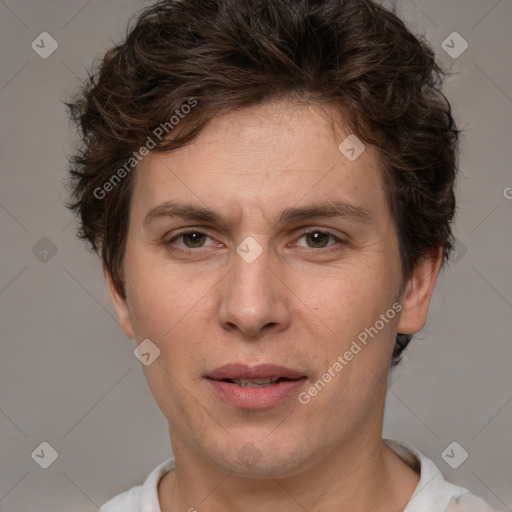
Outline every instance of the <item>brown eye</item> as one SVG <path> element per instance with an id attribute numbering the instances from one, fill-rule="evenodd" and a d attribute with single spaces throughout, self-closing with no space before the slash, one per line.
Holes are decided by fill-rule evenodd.
<path id="1" fill-rule="evenodd" d="M 305 234 L 306 240 L 311 243 L 313 247 L 317 248 L 321 248 L 326 247 L 329 240 L 332 236 L 328 233 L 317 231 L 312 231 Z"/>
<path id="2" fill-rule="evenodd" d="M 177 234 L 166 242 L 164 243 L 170 251 L 177 251 L 188 252 L 205 247 L 205 239 L 212 239 L 207 235 L 197 230 L 189 230 Z M 181 244 L 177 242 L 181 240 Z"/>
<path id="3" fill-rule="evenodd" d="M 297 243 L 298 246 L 308 248 L 315 250 L 326 249 L 338 244 L 343 244 L 343 241 L 333 234 L 328 231 L 325 231 L 317 229 L 312 230 L 311 229 L 302 231 L 298 240 L 305 239 L 305 244 L 301 243 Z M 329 243 L 330 238 L 334 243 Z"/>
<path id="4" fill-rule="evenodd" d="M 193 231 L 190 232 L 184 233 L 183 232 L 180 236 L 178 236 L 182 238 L 186 246 L 190 248 L 196 248 L 202 246 L 201 242 L 205 241 L 204 240 L 205 235 L 201 233 Z M 190 246 L 189 244 L 188 242 L 190 242 Z"/>

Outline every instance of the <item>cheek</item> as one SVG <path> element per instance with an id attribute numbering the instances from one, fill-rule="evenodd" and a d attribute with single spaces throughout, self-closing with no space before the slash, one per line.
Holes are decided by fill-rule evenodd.
<path id="1" fill-rule="evenodd" d="M 375 259 L 371 261 L 367 259 L 356 264 L 313 278 L 305 276 L 294 276 L 294 281 L 290 286 L 299 299 L 299 303 L 304 305 L 301 309 L 309 316 L 312 322 L 318 323 L 318 328 L 332 335 L 339 333 L 345 341 L 348 337 L 357 335 L 361 329 L 373 324 L 393 303 L 396 299 L 396 272 L 382 259 Z"/>
<path id="2" fill-rule="evenodd" d="M 205 322 L 198 317 L 201 311 L 199 300 L 201 296 L 198 289 L 184 291 L 182 281 L 167 276 L 156 267 L 151 267 L 151 272 L 132 273 L 127 275 L 130 313 L 137 340 L 148 338 L 156 344 L 160 350 L 160 356 L 150 365 L 142 367 L 149 387 L 157 404 L 165 416 L 187 418 L 194 415 L 194 409 L 189 407 L 190 394 L 186 391 L 190 377 L 189 373 L 198 363 L 200 337 L 197 336 L 196 326 Z"/>
<path id="3" fill-rule="evenodd" d="M 311 355 L 315 368 L 321 373 L 315 377 L 322 379 L 323 373 L 326 380 L 332 378 L 324 373 L 331 369 L 336 375 L 328 386 L 330 390 L 324 394 L 320 401 L 325 400 L 326 407 L 330 400 L 342 407 L 346 407 L 355 414 L 361 400 L 372 401 L 371 397 L 380 392 L 380 381 L 385 382 L 395 339 L 395 328 L 398 322 L 398 315 L 392 307 L 396 300 L 396 271 L 383 261 L 375 258 L 371 264 L 355 265 L 345 272 L 333 273 L 329 279 L 303 281 L 302 287 L 297 283 L 298 295 L 307 298 L 304 302 L 307 306 L 301 309 L 308 319 L 310 334 L 314 340 L 315 349 Z M 343 357 L 343 369 L 337 372 L 333 367 L 339 357 Z M 380 316 L 385 314 L 385 321 Z"/>
<path id="4" fill-rule="evenodd" d="M 151 338 L 162 341 L 168 339 L 173 332 L 180 327 L 180 321 L 185 318 L 198 304 L 200 287 L 197 283 L 187 285 L 186 280 L 174 271 L 172 273 L 163 261 L 156 261 L 146 254 L 132 254 L 126 260 L 126 277 L 128 301 L 133 328 L 139 336 Z"/>

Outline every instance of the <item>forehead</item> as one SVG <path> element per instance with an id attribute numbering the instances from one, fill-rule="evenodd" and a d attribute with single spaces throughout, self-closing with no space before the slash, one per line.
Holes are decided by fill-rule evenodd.
<path id="1" fill-rule="evenodd" d="M 342 201 L 368 211 L 381 207 L 385 199 L 376 149 L 366 145 L 358 157 L 352 161 L 339 147 L 349 136 L 353 137 L 336 114 L 316 105 L 294 104 L 286 100 L 239 110 L 213 119 L 201 134 L 192 144 L 168 153 L 150 153 L 139 165 L 135 174 L 135 185 L 133 193 L 133 206 L 139 215 L 145 215 L 158 205 L 170 200 L 180 200 L 225 211 L 236 218 L 246 211 L 271 216 L 292 205 L 322 202 Z"/>

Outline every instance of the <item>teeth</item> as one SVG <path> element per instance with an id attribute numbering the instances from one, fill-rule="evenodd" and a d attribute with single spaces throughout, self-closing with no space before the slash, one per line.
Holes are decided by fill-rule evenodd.
<path id="1" fill-rule="evenodd" d="M 267 386 L 275 383 L 279 380 L 277 379 L 268 378 L 264 379 L 239 379 L 233 380 L 233 384 L 234 383 L 242 387 L 252 387 Z"/>

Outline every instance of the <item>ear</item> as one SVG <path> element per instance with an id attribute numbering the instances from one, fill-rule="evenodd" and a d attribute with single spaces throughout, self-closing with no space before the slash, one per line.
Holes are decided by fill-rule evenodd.
<path id="1" fill-rule="evenodd" d="M 408 334 L 412 334 L 416 333 L 422 329 L 426 322 L 430 301 L 441 265 L 442 261 L 442 247 L 432 250 L 418 263 L 409 279 L 401 301 L 403 307 L 397 329 L 399 333 Z"/>
<path id="2" fill-rule="evenodd" d="M 123 332 L 128 338 L 135 339 L 134 332 L 130 318 L 130 314 L 126 300 L 119 293 L 115 287 L 110 272 L 105 264 L 103 264 L 103 271 L 108 287 L 110 298 L 116 313 L 120 325 Z"/>

